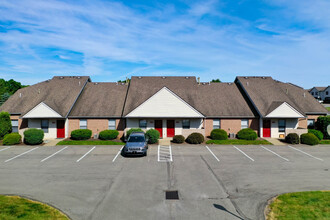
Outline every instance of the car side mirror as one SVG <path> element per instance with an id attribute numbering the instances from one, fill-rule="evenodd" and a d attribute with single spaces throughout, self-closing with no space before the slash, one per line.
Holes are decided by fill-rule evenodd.
<path id="1" fill-rule="evenodd" d="M 147 138 L 144 140 L 147 142 L 150 140 Z"/>

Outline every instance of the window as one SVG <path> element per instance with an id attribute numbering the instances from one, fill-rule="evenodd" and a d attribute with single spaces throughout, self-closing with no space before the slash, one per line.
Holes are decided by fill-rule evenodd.
<path id="1" fill-rule="evenodd" d="M 42 120 L 41 121 L 41 129 L 45 132 L 43 133 L 48 133 L 49 125 L 49 120 L 45 119 L 44 119 Z"/>
<path id="2" fill-rule="evenodd" d="M 318 95 L 318 92 L 315 92 L 315 95 Z"/>
<path id="3" fill-rule="evenodd" d="M 330 94 L 328 93 L 330 92 L 326 91 L 326 95 Z"/>
<path id="4" fill-rule="evenodd" d="M 111 130 L 115 130 L 116 128 L 116 123 L 115 119 L 109 119 L 108 122 L 108 129 Z"/>
<path id="5" fill-rule="evenodd" d="M 80 119 L 80 129 L 87 129 L 87 119 Z"/>
<path id="6" fill-rule="evenodd" d="M 140 120 L 139 123 L 139 127 L 142 129 L 146 129 L 147 127 L 147 120 Z"/>
<path id="7" fill-rule="evenodd" d="M 314 95 L 314 92 L 311 92 L 311 95 Z"/>
<path id="8" fill-rule="evenodd" d="M 244 129 L 249 127 L 248 124 L 249 124 L 249 120 L 247 119 L 242 119 L 241 122 L 241 129 Z"/>
<path id="9" fill-rule="evenodd" d="M 220 129 L 220 119 L 213 119 L 213 129 Z"/>
<path id="10" fill-rule="evenodd" d="M 278 124 L 279 132 L 285 132 L 286 125 L 286 121 L 282 119 L 280 120 L 278 120 Z"/>
<path id="11" fill-rule="evenodd" d="M 183 120 L 182 121 L 182 128 L 185 129 L 190 129 L 190 120 L 189 119 L 185 119 Z"/>
<path id="12" fill-rule="evenodd" d="M 314 129 L 315 127 L 315 120 L 313 119 L 308 119 L 307 122 L 307 128 L 310 129 Z"/>
<path id="13" fill-rule="evenodd" d="M 18 120 L 11 120 L 12 128 L 12 132 L 18 132 Z"/>

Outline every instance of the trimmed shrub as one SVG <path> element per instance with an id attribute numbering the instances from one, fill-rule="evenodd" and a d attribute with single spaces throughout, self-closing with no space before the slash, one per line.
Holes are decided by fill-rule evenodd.
<path id="1" fill-rule="evenodd" d="M 5 136 L 3 140 L 3 145 L 12 145 L 19 144 L 21 142 L 21 138 L 22 138 L 20 134 L 16 133 L 12 133 L 5 135 Z"/>
<path id="2" fill-rule="evenodd" d="M 35 145 L 43 143 L 44 133 L 44 131 L 40 129 L 32 128 L 24 131 L 24 143 L 30 145 Z"/>
<path id="3" fill-rule="evenodd" d="M 258 137 L 256 132 L 250 128 L 244 128 L 246 129 L 242 129 L 237 133 L 237 137 L 238 139 L 249 140 L 256 140 L 257 138 Z"/>
<path id="4" fill-rule="evenodd" d="M 184 143 L 185 139 L 185 137 L 181 135 L 175 135 L 173 138 L 172 142 L 175 143 Z"/>
<path id="5" fill-rule="evenodd" d="M 99 139 L 104 140 L 111 140 L 116 139 L 119 134 L 120 133 L 116 130 L 103 130 L 105 131 L 101 131 L 99 134 Z"/>
<path id="6" fill-rule="evenodd" d="M 216 140 L 227 140 L 228 138 L 227 132 L 225 130 L 221 129 L 213 129 L 211 133 L 211 139 Z"/>
<path id="7" fill-rule="evenodd" d="M 300 137 L 300 142 L 303 144 L 311 145 L 315 145 L 319 144 L 319 140 L 315 135 L 311 133 L 306 133 L 308 134 L 302 134 Z"/>
<path id="8" fill-rule="evenodd" d="M 200 143 L 204 142 L 204 136 L 202 134 L 195 132 L 191 134 L 187 137 L 186 142 L 192 144 L 202 144 Z"/>
<path id="9" fill-rule="evenodd" d="M 5 135 L 11 133 L 12 131 L 12 127 L 10 118 L 10 114 L 7 112 L 0 112 L 0 140 L 4 138 Z"/>
<path id="10" fill-rule="evenodd" d="M 160 134 L 158 130 L 154 129 L 149 129 L 146 133 L 145 135 L 147 139 L 148 137 L 148 143 L 151 144 L 157 143 L 159 138 L 160 138 Z"/>
<path id="11" fill-rule="evenodd" d="M 76 140 L 85 140 L 90 139 L 92 135 L 92 131 L 88 129 L 78 129 L 71 132 L 71 139 Z"/>
<path id="12" fill-rule="evenodd" d="M 145 132 L 140 128 L 133 128 L 129 129 L 126 133 L 126 138 L 128 138 L 131 133 L 134 132 Z"/>
<path id="13" fill-rule="evenodd" d="M 299 144 L 299 135 L 295 133 L 289 133 L 285 138 L 285 142 L 289 143 L 290 144 Z"/>
<path id="14" fill-rule="evenodd" d="M 312 133 L 313 134 L 320 140 L 322 140 L 324 136 L 322 132 L 318 130 L 312 129 L 308 129 L 308 133 Z"/>
<path id="15" fill-rule="evenodd" d="M 330 125 L 330 116 L 322 116 L 318 117 L 318 118 L 316 122 L 316 129 L 322 132 L 324 136 L 324 139 L 330 139 L 330 134 L 328 134 L 327 130 L 327 126 Z"/>

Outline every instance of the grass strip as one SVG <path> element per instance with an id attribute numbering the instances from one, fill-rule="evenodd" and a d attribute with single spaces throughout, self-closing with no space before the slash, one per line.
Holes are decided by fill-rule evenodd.
<path id="1" fill-rule="evenodd" d="M 325 144 L 330 145 L 330 140 L 321 140 L 319 144 Z"/>
<path id="2" fill-rule="evenodd" d="M 58 210 L 52 207 L 42 203 L 35 201 L 30 200 L 17 196 L 8 196 L 0 195 L 0 219 L 12 220 L 16 219 L 27 220 L 41 220 L 48 219 L 65 220 L 70 219 L 64 214 Z"/>
<path id="3" fill-rule="evenodd" d="M 266 140 L 249 140 L 233 139 L 229 139 L 227 140 L 209 140 L 205 143 L 208 144 L 226 145 L 272 145 L 271 143 Z"/>
<path id="4" fill-rule="evenodd" d="M 125 145 L 125 143 L 121 142 L 112 141 L 108 140 L 63 140 L 56 144 L 59 145 Z"/>
<path id="5" fill-rule="evenodd" d="M 267 220 L 308 220 L 318 219 L 321 220 L 330 219 L 330 191 L 312 191 L 310 192 L 301 192 L 289 193 L 278 196 L 269 206 L 270 210 L 267 216 Z"/>

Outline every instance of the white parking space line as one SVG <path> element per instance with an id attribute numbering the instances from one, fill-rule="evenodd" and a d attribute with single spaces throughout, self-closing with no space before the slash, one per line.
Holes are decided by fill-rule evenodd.
<path id="1" fill-rule="evenodd" d="M 283 157 L 275 152 L 263 146 L 261 146 L 261 147 L 270 152 L 283 159 L 287 161 L 289 161 L 289 159 L 288 159 L 284 157 Z"/>
<path id="2" fill-rule="evenodd" d="M 300 152 L 313 158 L 318 160 L 323 161 L 323 159 L 316 157 L 301 150 L 288 145 L 289 148 L 290 146 L 290 148 Z"/>
<path id="3" fill-rule="evenodd" d="M 95 146 L 91 149 L 80 158 L 75 162 L 78 162 L 84 158 L 86 156 L 97 147 Z"/>
<path id="4" fill-rule="evenodd" d="M 219 163 L 220 160 L 218 158 L 211 150 L 208 146 L 205 146 L 208 150 L 214 157 Z"/>
<path id="5" fill-rule="evenodd" d="M 158 145 L 158 162 L 172 162 L 173 160 L 172 154 L 172 150 L 171 146 L 164 146 Z"/>
<path id="6" fill-rule="evenodd" d="M 41 162 L 43 162 L 50 158 L 59 153 L 69 147 L 67 146 L 58 151 L 47 157 L 40 161 Z"/>
<path id="7" fill-rule="evenodd" d="M 18 155 L 16 155 L 16 156 L 9 159 L 4 162 L 8 162 L 14 159 L 26 154 L 40 147 L 36 147 L 34 148 L 29 150 Z"/>
<path id="8" fill-rule="evenodd" d="M 0 150 L 0 152 L 10 148 L 12 147 L 10 146 L 8 147 L 7 147 L 3 149 Z"/>
<path id="9" fill-rule="evenodd" d="M 232 146 L 239 151 L 248 158 L 253 161 L 255 160 L 249 156 L 241 150 L 235 146 Z"/>
<path id="10" fill-rule="evenodd" d="M 113 162 L 114 162 L 121 152 L 124 146 L 123 145 L 116 155 L 112 161 Z"/>

